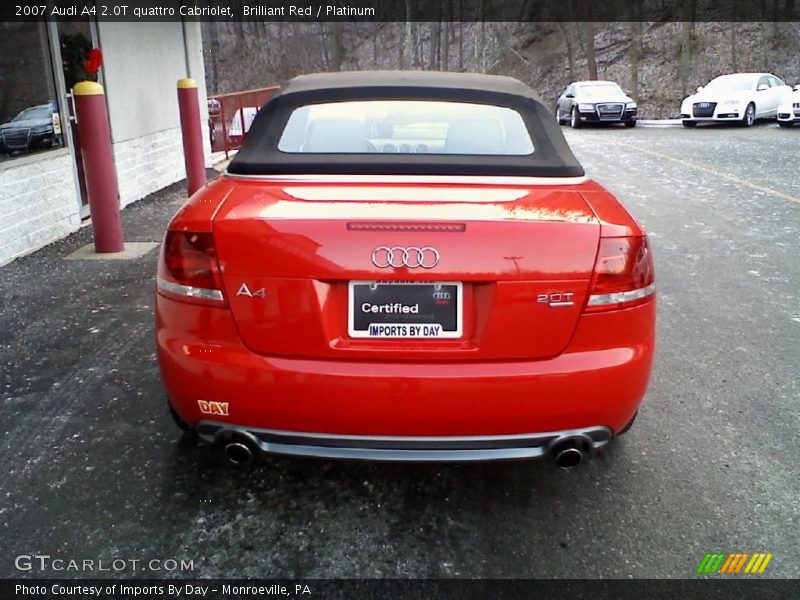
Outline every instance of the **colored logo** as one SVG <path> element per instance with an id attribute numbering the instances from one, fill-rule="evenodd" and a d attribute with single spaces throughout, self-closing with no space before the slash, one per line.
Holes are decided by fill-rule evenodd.
<path id="1" fill-rule="evenodd" d="M 706 553 L 703 559 L 695 571 L 699 574 L 759 574 L 764 572 L 767 566 L 773 557 L 773 553 Z"/>
<path id="2" fill-rule="evenodd" d="M 199 400 L 197 401 L 200 411 L 205 414 L 225 416 L 229 415 L 229 402 L 222 402 Z"/>

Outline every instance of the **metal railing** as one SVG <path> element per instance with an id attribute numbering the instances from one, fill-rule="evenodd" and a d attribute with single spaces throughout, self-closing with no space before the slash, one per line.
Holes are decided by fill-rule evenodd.
<path id="1" fill-rule="evenodd" d="M 238 92 L 208 96 L 209 124 L 212 152 L 225 152 L 226 156 L 229 151 L 238 149 L 242 144 L 251 125 L 260 108 L 267 102 L 278 88 L 275 86 Z"/>

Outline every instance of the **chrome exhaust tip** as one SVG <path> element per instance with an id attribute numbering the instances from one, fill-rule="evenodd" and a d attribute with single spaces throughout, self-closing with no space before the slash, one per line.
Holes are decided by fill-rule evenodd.
<path id="1" fill-rule="evenodd" d="M 216 433 L 215 442 L 222 447 L 225 456 L 230 463 L 239 466 L 245 466 L 250 464 L 256 460 L 259 454 L 259 445 L 256 439 L 249 433 L 231 429 L 221 429 Z"/>
<path id="2" fill-rule="evenodd" d="M 588 436 L 579 435 L 560 438 L 554 441 L 550 447 L 550 455 L 553 459 L 556 465 L 563 470 L 573 470 L 587 457 L 592 453 L 593 446 L 592 441 Z"/>
<path id="3" fill-rule="evenodd" d="M 244 466 L 253 462 L 253 454 L 250 448 L 245 444 L 238 442 L 232 442 L 225 445 L 224 450 L 226 458 L 232 463 L 238 466 Z"/>
<path id="4" fill-rule="evenodd" d="M 571 470 L 577 467 L 582 462 L 584 454 L 582 451 L 576 448 L 565 448 L 554 455 L 554 460 L 557 466 L 564 470 Z"/>

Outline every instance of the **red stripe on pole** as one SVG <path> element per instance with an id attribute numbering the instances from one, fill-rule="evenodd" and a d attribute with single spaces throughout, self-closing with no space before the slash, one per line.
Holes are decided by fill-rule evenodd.
<path id="1" fill-rule="evenodd" d="M 101 253 L 124 252 L 124 241 L 120 214 L 118 190 L 106 104 L 102 86 L 93 82 L 80 82 L 73 89 L 76 115 L 78 126 L 80 148 L 83 162 L 88 200 L 90 205 L 95 251 Z"/>
<path id="2" fill-rule="evenodd" d="M 183 79 L 178 82 L 178 98 L 187 182 L 187 189 L 190 196 L 207 183 L 206 172 L 198 94 L 196 83 L 190 79 Z"/>

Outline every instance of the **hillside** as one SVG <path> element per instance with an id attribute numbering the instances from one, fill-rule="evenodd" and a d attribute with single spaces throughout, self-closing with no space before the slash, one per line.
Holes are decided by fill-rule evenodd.
<path id="1" fill-rule="evenodd" d="M 204 22 L 203 30 L 208 93 L 221 93 L 278 84 L 295 75 L 307 72 L 366 69 L 421 69 L 482 72 L 515 76 L 528 84 L 550 105 L 569 81 L 590 78 L 592 39 L 598 78 L 615 80 L 637 99 L 642 118 L 676 117 L 682 97 L 718 74 L 736 71 L 770 71 L 792 85 L 800 83 L 800 23 L 686 23 L 674 22 L 614 23 L 467 23 L 449 22 L 427 23 L 290 23 Z"/>

